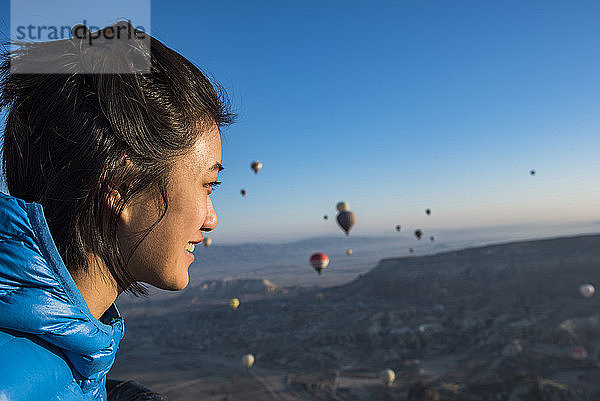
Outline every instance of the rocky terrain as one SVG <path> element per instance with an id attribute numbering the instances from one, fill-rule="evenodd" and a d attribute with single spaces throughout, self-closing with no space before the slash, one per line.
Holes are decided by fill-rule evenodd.
<path id="1" fill-rule="evenodd" d="M 600 307 L 598 295 L 584 299 L 577 290 L 582 283 L 600 284 L 600 235 L 583 236 L 510 243 L 421 256 L 382 259 L 376 267 L 347 284 L 325 288 L 300 286 L 280 287 L 265 279 L 210 280 L 178 296 L 153 302 L 118 304 L 126 320 L 126 334 L 110 377 L 136 379 L 173 400 L 375 400 L 572 401 L 600 399 Z M 388 367 L 396 371 L 396 381 L 390 386 L 383 385 L 377 374 Z M 239 360 L 245 353 L 255 354 L 255 366 L 245 369 Z M 241 302 L 237 311 L 229 307 L 227 301 L 236 296 Z"/>

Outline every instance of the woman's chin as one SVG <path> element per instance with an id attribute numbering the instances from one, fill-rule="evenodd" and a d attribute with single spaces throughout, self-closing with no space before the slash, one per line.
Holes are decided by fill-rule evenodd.
<path id="1" fill-rule="evenodd" d="M 174 277 L 167 280 L 162 280 L 159 282 L 147 283 L 155 287 L 163 290 L 174 291 L 179 291 L 185 289 L 189 283 L 189 275 L 185 274 L 180 277 Z"/>
<path id="2" fill-rule="evenodd" d="M 170 290 L 175 291 L 179 291 L 184 289 L 188 286 L 189 282 L 189 277 L 186 273 L 185 277 L 182 277 L 181 280 L 176 281 L 178 282 L 172 283 L 174 284 L 170 289 Z"/>

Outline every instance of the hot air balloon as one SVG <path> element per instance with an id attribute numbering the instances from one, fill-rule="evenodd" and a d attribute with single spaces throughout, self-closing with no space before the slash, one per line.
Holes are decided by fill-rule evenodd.
<path id="1" fill-rule="evenodd" d="M 348 203 L 343 201 L 337 203 L 336 208 L 338 212 L 349 211 L 350 207 Z"/>
<path id="2" fill-rule="evenodd" d="M 426 209 L 426 213 L 428 216 L 431 215 L 431 211 L 428 207 L 428 209 Z"/>
<path id="3" fill-rule="evenodd" d="M 422 238 L 423 232 L 421 229 L 417 229 L 414 234 L 419 241 Z"/>
<path id="4" fill-rule="evenodd" d="M 314 253 L 310 258 L 310 262 L 313 268 L 321 275 L 323 269 L 327 267 L 329 263 L 329 257 L 324 253 Z"/>
<path id="5" fill-rule="evenodd" d="M 247 193 L 245 189 L 241 189 L 241 190 L 240 192 L 242 196 L 246 196 L 246 192 Z"/>
<path id="6" fill-rule="evenodd" d="M 328 220 L 328 216 L 326 215 L 324 215 L 323 218 L 324 220 Z"/>
<path id="7" fill-rule="evenodd" d="M 531 171 L 530 169 L 530 174 L 531 176 L 535 176 L 536 172 L 536 171 L 532 169 Z"/>
<path id="8" fill-rule="evenodd" d="M 434 236 L 430 236 L 430 241 L 433 241 L 431 242 L 435 241 L 435 237 Z"/>
<path id="9" fill-rule="evenodd" d="M 243 366 L 247 368 L 251 368 L 253 366 L 255 359 L 253 355 L 251 354 L 247 354 L 242 357 L 242 362 Z"/>
<path id="10" fill-rule="evenodd" d="M 353 212 L 349 211 L 341 211 L 337 216 L 337 223 L 348 236 L 351 229 L 355 223 L 355 216 Z"/>
<path id="11" fill-rule="evenodd" d="M 400 225 L 396 225 L 395 228 L 397 232 L 400 232 L 401 230 L 401 226 Z"/>
<path id="12" fill-rule="evenodd" d="M 351 255 L 353 254 L 353 250 L 351 249 L 347 249 L 346 253 L 347 255 Z"/>
<path id="13" fill-rule="evenodd" d="M 379 375 L 380 379 L 386 386 L 390 386 L 395 380 L 395 373 L 393 370 L 389 369 L 384 369 L 386 370 L 381 371 Z"/>
<path id="14" fill-rule="evenodd" d="M 205 247 L 207 247 L 211 246 L 213 240 L 211 239 L 213 238 L 207 237 L 203 239 L 203 243 Z"/>
<path id="15" fill-rule="evenodd" d="M 235 310 L 239 307 L 240 303 L 239 299 L 235 298 L 232 298 L 229 302 L 229 306 L 234 310 Z"/>
<path id="16" fill-rule="evenodd" d="M 579 291 L 582 296 L 586 298 L 590 298 L 594 295 L 595 291 L 595 289 L 593 285 L 589 284 L 584 284 L 579 287 Z"/>
<path id="17" fill-rule="evenodd" d="M 256 174 L 261 170 L 263 165 L 262 164 L 260 161 L 254 161 L 251 163 L 251 167 L 252 169 L 255 173 Z"/>

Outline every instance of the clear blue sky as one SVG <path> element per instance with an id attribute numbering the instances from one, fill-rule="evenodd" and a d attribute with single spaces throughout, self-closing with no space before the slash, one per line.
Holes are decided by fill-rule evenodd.
<path id="1" fill-rule="evenodd" d="M 224 85 L 239 116 L 238 122 L 224 131 L 222 185 L 212 196 L 221 222 L 212 237 L 222 242 L 302 238 L 325 234 L 342 235 L 334 222 L 336 202 L 347 201 L 359 219 L 352 233 L 360 236 L 391 231 L 396 223 L 408 227 L 463 227 L 521 223 L 581 222 L 600 219 L 600 4 L 596 1 L 395 1 L 266 1 L 173 1 L 151 2 L 151 34 L 185 56 Z M 248 168 L 251 160 L 260 159 L 265 166 L 257 176 Z M 3 26 L 9 19 L 8 2 L 3 1 Z M 238 194 L 242 187 L 249 191 L 245 199 Z M 425 216 L 424 209 L 432 208 L 432 217 Z M 535 178 L 529 175 L 530 168 L 537 171 Z"/>

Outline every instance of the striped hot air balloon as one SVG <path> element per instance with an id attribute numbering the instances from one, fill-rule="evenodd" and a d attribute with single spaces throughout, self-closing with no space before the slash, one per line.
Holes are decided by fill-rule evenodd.
<path id="1" fill-rule="evenodd" d="M 345 232 L 347 236 L 355 223 L 356 219 L 356 218 L 353 212 L 349 211 L 341 211 L 337 216 L 337 222 L 338 224 L 344 232 Z"/>
<path id="2" fill-rule="evenodd" d="M 310 258 L 310 263 L 315 270 L 319 273 L 319 276 L 321 274 L 323 269 L 325 269 L 328 265 L 330 261 L 328 256 L 324 253 L 314 253 Z"/>

